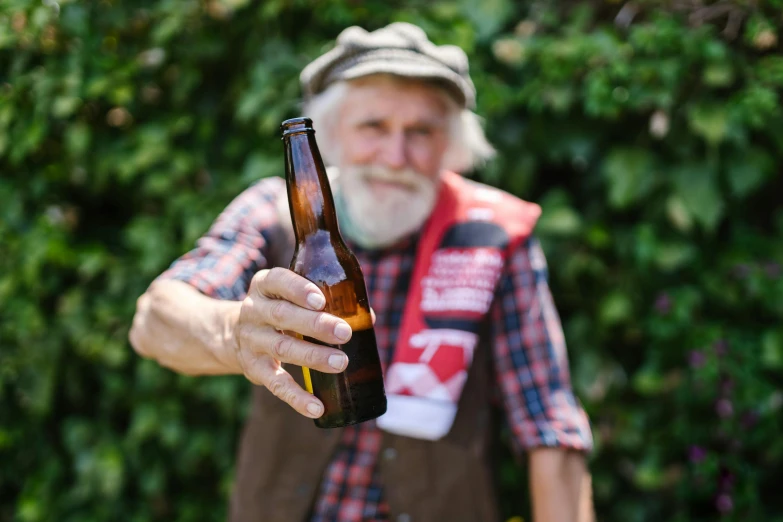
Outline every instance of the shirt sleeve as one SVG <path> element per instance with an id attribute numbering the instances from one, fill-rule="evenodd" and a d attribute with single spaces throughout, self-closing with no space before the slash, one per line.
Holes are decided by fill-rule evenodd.
<path id="1" fill-rule="evenodd" d="M 499 283 L 499 292 L 492 308 L 492 330 L 496 381 L 511 430 L 514 449 L 518 452 L 537 447 L 560 447 L 589 451 L 593 443 L 588 418 L 576 399 L 571 386 L 566 346 L 560 320 L 547 282 L 548 274 L 544 254 L 537 239 L 531 237 L 512 253 Z"/>
<path id="2" fill-rule="evenodd" d="M 224 300 L 240 300 L 245 297 L 254 274 L 267 266 L 266 254 L 271 228 L 279 224 L 277 199 L 284 196 L 285 189 L 283 179 L 268 177 L 247 189 L 231 202 L 215 221 L 207 233 L 198 240 L 195 248 L 176 260 L 158 279 L 172 279 L 184 281 L 208 296 Z"/>

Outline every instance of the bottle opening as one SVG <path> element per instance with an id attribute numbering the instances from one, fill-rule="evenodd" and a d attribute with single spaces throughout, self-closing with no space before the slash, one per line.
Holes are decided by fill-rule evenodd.
<path id="1" fill-rule="evenodd" d="M 314 132 L 311 119 L 306 117 L 300 117 L 286 120 L 281 125 L 281 130 L 284 138 L 292 134 L 306 132 L 310 131 Z"/>

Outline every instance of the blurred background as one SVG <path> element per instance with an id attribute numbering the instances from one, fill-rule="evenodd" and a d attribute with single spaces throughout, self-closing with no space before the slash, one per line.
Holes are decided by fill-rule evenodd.
<path id="1" fill-rule="evenodd" d="M 153 278 L 203 234 L 218 212 L 252 181 L 284 172 L 279 122 L 299 114 L 298 72 L 350 24 L 375 29 L 392 21 L 416 22 L 438 43 L 459 44 L 469 53 L 479 109 L 500 157 L 472 176 L 544 206 L 539 230 L 549 261 L 554 295 L 564 321 L 575 388 L 590 415 L 597 445 L 590 459 L 599 521 L 783 521 L 783 268 L 783 109 L 783 0 L 556 1 L 162 0 L 38 1 L 4 0 L 0 6 L 0 521 L 223 521 L 231 482 L 236 438 L 247 408 L 248 384 L 241 378 L 193 378 L 178 376 L 134 355 L 126 339 L 136 300 Z M 530 517 L 524 466 L 505 453 L 496 456 L 505 518 Z"/>

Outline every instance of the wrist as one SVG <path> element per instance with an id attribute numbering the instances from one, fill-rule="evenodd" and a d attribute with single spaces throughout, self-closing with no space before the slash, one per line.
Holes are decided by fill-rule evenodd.
<path id="1" fill-rule="evenodd" d="M 210 349 L 216 359 L 227 368 L 229 373 L 238 374 L 242 374 L 243 372 L 237 360 L 237 347 L 236 328 L 238 321 L 242 302 L 224 301 L 216 303 L 216 316 L 215 335 L 212 337 L 213 341 L 210 345 Z"/>

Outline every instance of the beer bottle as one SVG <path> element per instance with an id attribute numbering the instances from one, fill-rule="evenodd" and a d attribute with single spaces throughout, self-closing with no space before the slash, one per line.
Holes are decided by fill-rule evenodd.
<path id="1" fill-rule="evenodd" d="M 285 167 L 287 190 L 296 243 L 289 269 L 318 285 L 326 299 L 325 311 L 346 321 L 353 330 L 352 338 L 344 345 L 329 345 L 308 337 L 303 338 L 308 341 L 342 350 L 350 358 L 347 368 L 339 374 L 329 374 L 302 367 L 307 390 L 322 401 L 325 407 L 324 415 L 315 421 L 316 426 L 323 428 L 341 427 L 373 419 L 385 413 L 387 406 L 381 365 L 371 318 L 364 278 L 357 259 L 344 242 L 339 231 L 331 189 L 317 144 L 311 120 L 307 118 L 295 118 L 283 122 L 281 126 L 285 151 Z"/>

